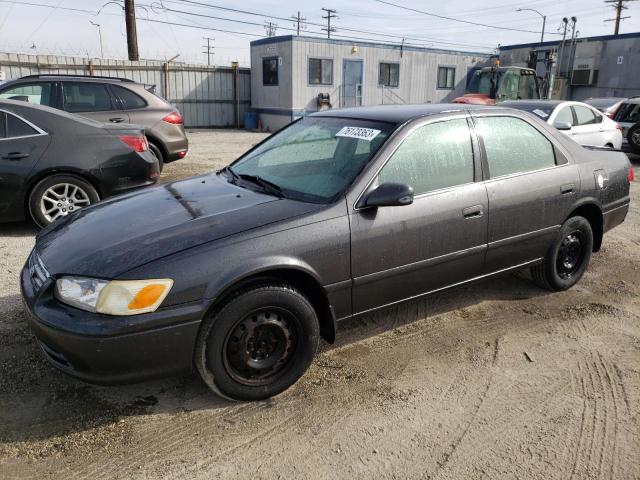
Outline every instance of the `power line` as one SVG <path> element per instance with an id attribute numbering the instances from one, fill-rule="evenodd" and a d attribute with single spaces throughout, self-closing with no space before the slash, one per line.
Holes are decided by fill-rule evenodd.
<path id="1" fill-rule="evenodd" d="M 321 9 L 326 12 L 327 12 L 326 16 L 322 16 L 322 18 L 327 20 L 327 28 L 323 27 L 322 30 L 327 32 L 327 38 L 330 39 L 331 37 L 331 33 L 336 31 L 334 27 L 331 27 L 331 20 L 334 18 L 338 18 L 336 15 L 336 10 L 322 7 Z"/>
<path id="2" fill-rule="evenodd" d="M 534 33 L 539 34 L 542 32 L 538 31 L 528 30 L 504 27 L 465 20 L 460 19 L 437 14 L 404 6 L 389 2 L 385 0 L 373 0 L 373 1 L 387 5 L 418 13 L 429 16 L 441 19 L 483 27 L 496 29 L 501 30 L 522 32 L 527 33 Z"/>

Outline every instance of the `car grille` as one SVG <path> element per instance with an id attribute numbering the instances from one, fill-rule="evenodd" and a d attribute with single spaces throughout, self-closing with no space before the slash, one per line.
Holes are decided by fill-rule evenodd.
<path id="1" fill-rule="evenodd" d="M 38 291 L 49 277 L 49 274 L 44 265 L 42 261 L 38 255 L 34 250 L 31 254 L 28 261 L 28 268 L 30 277 L 33 285 L 36 291 Z"/>

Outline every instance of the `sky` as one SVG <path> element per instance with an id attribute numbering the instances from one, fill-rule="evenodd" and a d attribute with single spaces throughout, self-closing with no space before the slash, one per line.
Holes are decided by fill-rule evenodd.
<path id="1" fill-rule="evenodd" d="M 479 52 L 493 52 L 498 45 L 539 42 L 543 19 L 533 11 L 515 11 L 519 8 L 534 9 L 547 16 L 545 39 L 559 38 L 558 31 L 563 17 L 576 16 L 579 37 L 613 34 L 614 23 L 603 21 L 614 17 L 614 9 L 602 0 L 531 0 L 527 1 L 487 0 L 422 0 L 324 0 L 320 1 L 266 0 L 245 0 L 241 2 L 224 0 L 135 0 L 140 58 L 165 60 L 179 54 L 178 62 L 207 64 L 205 36 L 213 38 L 212 65 L 229 65 L 231 61 L 239 61 L 242 66 L 249 66 L 249 42 L 266 36 L 265 22 L 276 24 L 276 35 L 294 34 L 294 21 L 288 19 L 299 12 L 308 22 L 301 34 L 315 36 L 326 35 L 320 28 L 324 24 L 322 7 L 335 9 L 338 17 L 331 22 L 335 27 L 334 38 L 356 37 L 378 42 L 399 43 L 405 38 L 405 44 Z M 104 59 L 126 59 L 127 51 L 122 0 L 0 0 L 0 52 L 101 57 L 99 33 L 102 37 Z M 632 16 L 621 24 L 621 33 L 640 32 L 640 1 L 629 2 L 625 15 Z M 450 17 L 455 20 L 434 17 L 421 12 Z M 224 9 L 250 11 L 253 15 Z M 483 24 L 476 25 L 454 20 Z"/>

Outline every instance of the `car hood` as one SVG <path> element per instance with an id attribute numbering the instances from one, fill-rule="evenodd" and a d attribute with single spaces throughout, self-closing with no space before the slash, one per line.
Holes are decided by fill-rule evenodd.
<path id="1" fill-rule="evenodd" d="M 279 198 L 239 187 L 227 182 L 225 176 L 212 174 L 149 188 L 110 199 L 85 209 L 46 228 L 37 237 L 36 250 L 51 275 L 67 274 L 91 276 L 102 278 L 114 278 L 133 268 L 165 256 L 190 248 L 272 223 L 284 220 L 320 209 L 321 205 Z"/>

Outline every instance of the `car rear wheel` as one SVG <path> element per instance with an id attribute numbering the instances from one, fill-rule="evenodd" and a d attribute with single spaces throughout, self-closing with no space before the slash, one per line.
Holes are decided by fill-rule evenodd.
<path id="1" fill-rule="evenodd" d="M 195 359 L 196 366 L 206 384 L 216 393 L 228 399 L 248 401 L 266 399 L 284 391 L 296 382 L 305 372 L 311 363 L 317 349 L 319 340 L 319 325 L 316 312 L 306 297 L 293 287 L 279 283 L 267 283 L 238 291 L 204 322 L 197 341 Z"/>
<path id="2" fill-rule="evenodd" d="M 162 172 L 164 164 L 164 157 L 162 153 L 162 150 L 155 144 L 151 142 L 149 142 L 149 149 L 152 154 L 157 158 L 158 162 L 159 172 Z"/>
<path id="3" fill-rule="evenodd" d="M 590 224 L 584 217 L 576 216 L 568 219 L 562 226 L 553 243 L 550 247 L 542 263 L 531 268 L 531 274 L 536 284 L 542 288 L 553 291 L 559 291 L 569 289 L 578 282 L 588 267 L 593 247 L 593 232 Z"/>
<path id="4" fill-rule="evenodd" d="M 44 178 L 33 188 L 29 197 L 29 213 L 37 225 L 42 228 L 59 219 L 100 200 L 98 192 L 92 185 L 80 177 L 69 174 L 57 174 Z"/>
<path id="5" fill-rule="evenodd" d="M 627 139 L 634 153 L 640 154 L 640 123 L 637 124 L 630 128 L 628 132 Z"/>

